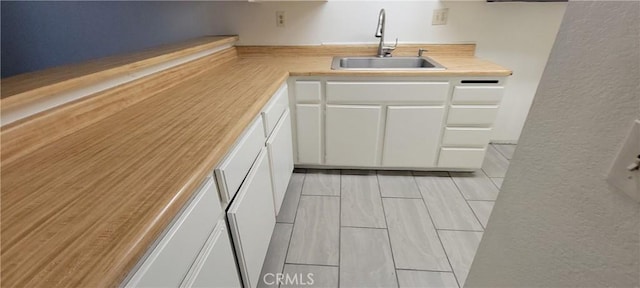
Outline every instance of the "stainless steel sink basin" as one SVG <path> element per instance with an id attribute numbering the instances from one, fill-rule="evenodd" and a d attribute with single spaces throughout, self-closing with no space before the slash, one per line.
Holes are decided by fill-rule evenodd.
<path id="1" fill-rule="evenodd" d="M 332 70 L 445 70 L 446 68 L 428 57 L 346 57 L 342 57 L 338 56 L 333 58 L 332 65 Z"/>

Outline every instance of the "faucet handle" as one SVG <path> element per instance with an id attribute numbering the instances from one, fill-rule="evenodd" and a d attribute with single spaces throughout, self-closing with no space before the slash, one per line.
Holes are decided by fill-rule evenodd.
<path id="1" fill-rule="evenodd" d="M 422 57 L 424 52 L 428 52 L 428 50 L 423 48 L 419 48 L 418 53 L 418 57 Z"/>

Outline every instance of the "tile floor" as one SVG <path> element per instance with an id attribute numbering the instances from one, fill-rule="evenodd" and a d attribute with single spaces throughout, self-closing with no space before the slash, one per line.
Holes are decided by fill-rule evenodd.
<path id="1" fill-rule="evenodd" d="M 287 287 L 463 287 L 467 275 L 516 145 L 490 145 L 482 169 L 473 173 L 339 170 L 296 170 L 291 179 L 276 225 L 262 273 L 284 273 L 290 277 Z M 313 285 L 308 285 L 307 273 L 313 273 Z M 269 287 L 261 278 L 259 287 Z"/>

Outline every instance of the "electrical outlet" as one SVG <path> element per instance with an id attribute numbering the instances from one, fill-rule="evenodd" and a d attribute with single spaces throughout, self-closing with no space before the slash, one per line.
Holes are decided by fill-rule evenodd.
<path id="1" fill-rule="evenodd" d="M 449 9 L 447 8 L 444 8 L 440 9 L 433 9 L 432 25 L 446 25 L 447 23 Z"/>
<path id="2" fill-rule="evenodd" d="M 285 27 L 285 12 L 283 11 L 276 11 L 276 27 L 281 27 L 279 28 Z"/>

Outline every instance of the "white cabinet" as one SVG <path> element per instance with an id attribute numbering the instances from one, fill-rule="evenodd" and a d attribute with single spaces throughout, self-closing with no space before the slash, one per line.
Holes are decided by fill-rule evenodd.
<path id="1" fill-rule="evenodd" d="M 267 147 L 272 178 L 275 213 L 277 215 L 280 209 L 293 169 L 293 156 L 292 143 L 291 122 L 288 107 L 274 129 L 270 137 L 267 141 Z"/>
<path id="2" fill-rule="evenodd" d="M 209 175 L 200 189 L 196 193 L 194 198 L 174 221 L 157 244 L 140 265 L 125 286 L 130 287 L 178 287 L 183 280 L 221 215 L 222 211 L 218 197 L 218 192 L 214 179 Z"/>
<path id="3" fill-rule="evenodd" d="M 260 150 L 265 144 L 264 128 L 262 118 L 258 117 L 244 132 L 238 141 L 219 166 L 215 170 L 215 175 L 219 183 L 221 197 L 224 203 L 228 204 L 236 194 Z"/>
<path id="4" fill-rule="evenodd" d="M 231 233 L 233 240 L 244 287 L 256 287 L 259 280 L 261 268 L 266 255 L 270 240 L 275 224 L 275 218 L 271 177 L 267 155 L 266 148 L 263 148 L 228 210 L 227 214 Z"/>
<path id="5" fill-rule="evenodd" d="M 374 166 L 378 165 L 378 149 L 381 138 L 381 128 L 380 130 L 382 106 L 373 105 L 327 105 L 326 112 L 326 164 L 333 165 L 356 166 Z"/>
<path id="6" fill-rule="evenodd" d="M 227 231 L 225 220 L 220 220 L 202 249 L 198 258 L 191 268 L 189 273 L 180 287 L 241 287 L 239 275 L 235 265 L 234 255 Z"/>
<path id="7" fill-rule="evenodd" d="M 477 169 L 481 168 L 486 150 L 485 148 L 441 148 L 440 155 L 438 163 L 438 167 L 446 168 L 461 169 Z"/>
<path id="8" fill-rule="evenodd" d="M 297 152 L 297 163 L 308 164 L 322 164 L 322 112 L 320 104 L 295 104 L 296 114 L 296 130 Z"/>
<path id="9" fill-rule="evenodd" d="M 288 88 L 286 84 L 281 87 L 277 91 L 272 98 L 265 107 L 261 113 L 264 125 L 265 137 L 269 137 L 273 130 L 276 126 L 282 115 L 289 107 L 288 95 L 287 88 Z"/>
<path id="10" fill-rule="evenodd" d="M 440 141 L 444 112 L 444 106 L 388 106 L 387 112 L 382 165 L 389 167 L 431 167 L 435 166 Z"/>

